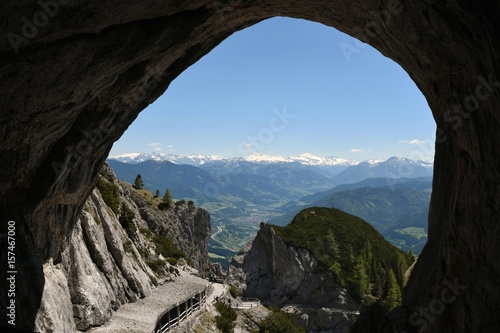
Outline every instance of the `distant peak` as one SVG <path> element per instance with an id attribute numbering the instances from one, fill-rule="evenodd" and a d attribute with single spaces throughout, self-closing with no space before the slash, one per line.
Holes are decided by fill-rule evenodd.
<path id="1" fill-rule="evenodd" d="M 351 160 L 346 159 L 338 157 L 322 157 L 309 153 L 303 153 L 296 156 L 292 156 L 288 157 L 279 155 L 269 155 L 257 153 L 248 155 L 243 158 L 244 160 L 254 162 L 259 162 L 274 163 L 278 162 L 291 163 L 296 162 L 307 165 L 328 165 L 326 166 L 343 165 L 350 166 L 359 164 L 359 161 Z"/>
<path id="2" fill-rule="evenodd" d="M 128 153 L 120 154 L 108 157 L 113 159 L 124 158 L 129 158 L 133 159 L 142 154 L 137 152 L 135 153 Z"/>
<path id="3" fill-rule="evenodd" d="M 426 161 L 415 161 L 405 158 L 393 156 L 386 160 L 380 159 L 373 159 L 362 162 L 339 157 L 330 156 L 322 157 L 307 152 L 294 156 L 272 155 L 261 153 L 254 153 L 243 157 L 227 158 L 217 155 L 189 154 L 183 155 L 165 154 L 160 152 L 142 153 L 127 153 L 109 156 L 108 159 L 117 160 L 126 163 L 138 163 L 150 160 L 161 162 L 162 161 L 168 161 L 177 164 L 185 164 L 199 166 L 207 163 L 218 162 L 233 162 L 244 161 L 254 163 L 298 163 L 311 166 L 354 166 L 361 163 L 374 166 L 382 163 L 395 164 L 404 163 L 419 164 L 426 167 L 432 167 L 433 163 Z"/>
<path id="4" fill-rule="evenodd" d="M 379 164 L 385 162 L 385 160 L 379 159 L 370 159 L 372 160 L 368 160 L 365 162 L 371 165 L 374 165 Z"/>

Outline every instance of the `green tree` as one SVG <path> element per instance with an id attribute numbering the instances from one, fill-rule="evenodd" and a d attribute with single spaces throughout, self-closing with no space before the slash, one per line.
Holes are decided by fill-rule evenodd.
<path id="1" fill-rule="evenodd" d="M 354 266 L 356 262 L 354 252 L 352 247 L 351 244 L 349 244 L 347 250 L 347 265 L 348 269 L 352 269 Z"/>
<path id="2" fill-rule="evenodd" d="M 228 290 L 230 294 L 233 298 L 237 298 L 239 295 L 239 291 L 236 286 L 232 285 L 230 285 L 229 290 Z"/>
<path id="3" fill-rule="evenodd" d="M 330 261 L 334 261 L 333 262 L 330 267 L 330 271 L 331 271 L 334 277 L 336 282 L 341 285 L 345 285 L 345 281 L 342 272 L 342 268 L 340 263 L 341 255 L 340 257 L 341 252 L 337 241 L 332 230 L 328 230 L 327 234 L 325 237 L 325 247 L 327 255 Z"/>
<path id="4" fill-rule="evenodd" d="M 391 268 L 388 272 L 387 283 L 387 292 L 385 298 L 384 296 L 383 304 L 388 311 L 393 309 L 399 305 L 402 297 L 400 288 L 398 284 L 397 278 L 395 274 Z"/>
<path id="5" fill-rule="evenodd" d="M 235 310 L 233 310 L 230 306 L 225 304 L 226 303 L 218 302 L 215 305 L 215 307 L 219 313 L 215 318 L 217 328 L 223 332 L 221 333 L 230 333 L 234 332 L 235 322 L 234 322 L 237 318 L 237 314 Z"/>
<path id="6" fill-rule="evenodd" d="M 325 241 L 326 249 L 328 253 L 330 258 L 336 261 L 340 261 L 340 251 L 338 243 L 335 238 L 334 234 L 332 230 L 328 230 L 328 232 L 326 236 L 325 237 Z"/>
<path id="7" fill-rule="evenodd" d="M 292 314 L 290 314 L 278 309 L 274 309 L 259 325 L 259 333 L 302 333 L 304 332 L 303 328 L 299 325 L 295 319 Z"/>
<path id="8" fill-rule="evenodd" d="M 408 267 L 404 255 L 401 253 L 397 253 L 396 256 L 396 275 L 398 282 L 398 283 L 401 288 L 405 286 L 406 283 L 405 278 L 405 273 Z"/>
<path id="9" fill-rule="evenodd" d="M 365 263 L 363 257 L 359 257 L 356 259 L 356 263 L 352 269 L 352 274 L 349 278 L 350 284 L 350 289 L 355 297 L 359 300 L 363 300 L 367 290 L 368 284 L 368 276 L 366 272 Z"/>
<path id="10" fill-rule="evenodd" d="M 121 213 L 119 219 L 121 226 L 125 229 L 129 236 L 131 236 L 135 233 L 136 229 L 136 225 L 132 222 L 135 217 L 135 213 L 131 210 L 127 204 L 123 203 L 121 207 Z"/>
<path id="11" fill-rule="evenodd" d="M 369 276 L 372 275 L 371 272 L 371 265 L 373 258 L 372 246 L 369 240 L 365 240 L 365 242 L 362 249 L 361 254 L 364 260 L 365 264 L 366 271 Z"/>
<path id="12" fill-rule="evenodd" d="M 142 189 L 144 185 L 142 180 L 142 176 L 139 174 L 138 174 L 135 179 L 133 186 L 134 188 L 138 190 Z"/>
<path id="13" fill-rule="evenodd" d="M 154 198 L 158 198 L 160 196 L 160 192 L 159 189 L 157 189 L 155 194 L 154 197 Z"/>
<path id="14" fill-rule="evenodd" d="M 118 215 L 120 211 L 120 201 L 121 203 L 120 196 L 118 186 L 112 182 L 106 180 L 106 178 L 99 176 L 98 178 L 97 187 L 101 194 L 105 203 L 114 213 Z"/>
<path id="15" fill-rule="evenodd" d="M 158 206 L 159 209 L 162 210 L 166 210 L 171 208 L 173 203 L 173 201 L 171 193 L 169 189 L 167 188 L 162 200 L 162 201 Z"/>
<path id="16" fill-rule="evenodd" d="M 176 261 L 181 258 L 186 258 L 187 256 L 184 251 L 180 250 L 174 243 L 172 237 L 163 235 L 153 235 L 153 241 L 156 247 L 156 249 L 163 257 L 175 259 Z"/>
<path id="17" fill-rule="evenodd" d="M 342 268 L 339 262 L 336 262 L 330 266 L 330 270 L 332 273 L 336 282 L 340 285 L 344 287 L 345 283 L 344 277 L 342 273 Z"/>
<path id="18" fill-rule="evenodd" d="M 386 275 L 385 272 L 381 266 L 380 262 L 376 261 L 376 260 L 373 256 L 371 267 L 373 283 L 371 290 L 373 295 L 378 298 L 382 298 L 384 292 Z"/>

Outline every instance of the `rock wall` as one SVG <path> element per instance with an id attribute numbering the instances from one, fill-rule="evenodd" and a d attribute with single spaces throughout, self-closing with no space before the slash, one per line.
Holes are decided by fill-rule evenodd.
<path id="1" fill-rule="evenodd" d="M 359 306 L 344 289 L 336 283 L 332 275 L 318 270 L 318 262 L 307 250 L 294 248 L 285 244 L 282 239 L 278 237 L 271 226 L 262 223 L 255 239 L 244 247 L 232 260 L 228 270 L 227 282 L 238 287 L 244 296 L 259 298 L 263 303 L 274 304 L 281 306 L 293 304 L 293 311 L 308 331 L 322 330 L 339 333 L 346 332 L 356 319 Z"/>
<path id="2" fill-rule="evenodd" d="M 210 263 L 208 252 L 208 241 L 211 234 L 210 216 L 206 210 L 196 207 L 192 201 L 187 202 L 181 201 L 175 203 L 173 208 L 162 212 L 155 207 L 150 206 L 145 199 L 133 191 L 132 192 L 129 184 L 120 183 L 127 188 L 131 199 L 137 206 L 138 213 L 147 228 L 156 234 L 167 235 L 171 237 L 176 245 L 185 252 L 190 260 L 190 265 L 194 268 L 201 271 L 205 270 Z"/>
<path id="3" fill-rule="evenodd" d="M 121 205 L 127 205 L 134 213 L 133 228 L 124 229 L 118 217 L 104 201 L 100 192 L 96 188 L 88 199 L 57 264 L 51 261 L 44 265 L 45 286 L 43 292 L 44 296 L 41 308 L 37 316 L 35 329 L 40 331 L 71 332 L 78 330 L 84 331 L 91 327 L 101 325 L 110 319 L 112 312 L 123 304 L 135 301 L 151 294 L 158 282 L 173 277 L 166 269 L 171 265 L 165 264 L 164 272 L 154 271 L 148 266 L 148 260 L 160 258 L 151 239 L 151 234 L 143 231 L 150 225 L 159 226 L 151 232 L 175 236 L 178 246 L 187 253 L 189 261 L 200 270 L 208 265 L 207 241 L 210 236 L 210 218 L 206 212 L 186 203 L 177 204 L 175 209 L 162 212 L 154 208 L 139 208 L 127 184 L 120 185 L 111 170 L 105 166 L 104 172 L 106 180 L 118 187 Z M 147 222 L 141 219 L 141 209 L 152 212 L 156 210 L 158 220 L 151 216 Z M 136 198 L 140 206 L 145 202 Z M 131 234 L 130 230 L 137 231 Z"/>

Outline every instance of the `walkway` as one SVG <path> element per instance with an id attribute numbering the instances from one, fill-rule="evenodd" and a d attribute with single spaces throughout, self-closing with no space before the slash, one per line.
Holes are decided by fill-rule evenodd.
<path id="1" fill-rule="evenodd" d="M 194 295 L 203 291 L 209 284 L 206 280 L 181 272 L 181 276 L 177 277 L 175 281 L 167 282 L 163 285 L 153 290 L 153 294 L 135 302 L 122 305 L 112 316 L 110 321 L 100 327 L 94 328 L 88 331 L 92 333 L 150 333 L 154 331 L 158 321 L 166 311 L 175 307 L 180 303 L 184 302 L 189 299 Z"/>
<path id="2" fill-rule="evenodd" d="M 212 283 L 213 290 L 211 292 L 208 296 L 207 299 L 207 303 L 210 304 L 214 303 L 216 298 L 217 297 L 222 298 L 222 297 L 225 293 L 226 289 L 226 285 L 224 284 L 216 283 Z"/>
<path id="3" fill-rule="evenodd" d="M 256 298 L 253 298 L 243 297 L 237 301 L 239 301 L 240 302 L 235 302 L 235 304 L 232 304 L 232 308 L 235 309 L 243 310 L 246 309 L 252 309 L 260 305 L 260 300 Z"/>

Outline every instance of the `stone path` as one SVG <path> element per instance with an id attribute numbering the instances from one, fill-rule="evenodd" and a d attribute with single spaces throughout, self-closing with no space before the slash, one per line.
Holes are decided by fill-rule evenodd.
<path id="1" fill-rule="evenodd" d="M 182 302 L 209 286 L 208 281 L 191 275 L 181 271 L 181 276 L 177 277 L 175 281 L 167 282 L 154 290 L 152 295 L 146 297 L 134 303 L 123 304 L 112 316 L 110 320 L 103 326 L 91 329 L 86 332 L 97 333 L 150 333 L 154 331 L 157 321 L 165 311 L 177 306 L 178 302 Z"/>

